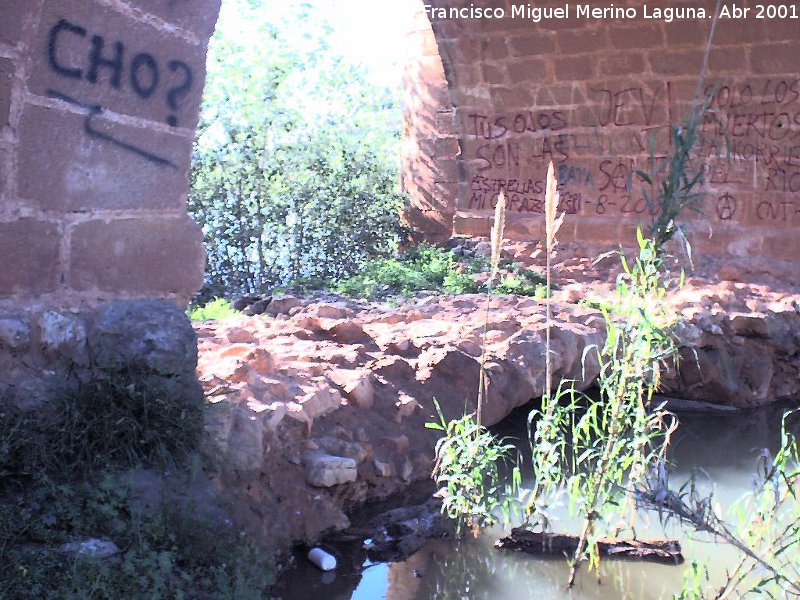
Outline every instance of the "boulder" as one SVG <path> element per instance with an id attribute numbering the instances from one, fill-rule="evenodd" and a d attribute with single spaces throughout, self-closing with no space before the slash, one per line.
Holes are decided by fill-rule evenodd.
<path id="1" fill-rule="evenodd" d="M 88 343 L 92 362 L 101 369 L 111 371 L 134 369 L 149 371 L 166 376 L 193 374 L 197 364 L 197 338 L 187 315 L 174 304 L 161 300 L 135 300 L 110 302 L 101 306 L 95 314 L 88 331 Z"/>
<path id="2" fill-rule="evenodd" d="M 288 295 L 279 295 L 273 297 L 266 310 L 267 314 L 273 315 L 288 314 L 294 308 L 300 306 L 300 300 L 294 296 Z"/>

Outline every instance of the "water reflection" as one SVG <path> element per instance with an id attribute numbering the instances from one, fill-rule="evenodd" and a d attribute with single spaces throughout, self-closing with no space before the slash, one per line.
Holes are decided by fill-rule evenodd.
<path id="1" fill-rule="evenodd" d="M 334 598 L 405 600 L 441 599 L 500 600 L 566 599 L 575 600 L 658 600 L 671 597 L 681 586 L 684 572 L 694 558 L 710 561 L 712 581 L 722 581 L 725 569 L 735 562 L 735 552 L 729 547 L 710 543 L 706 537 L 694 539 L 672 525 L 664 532 L 656 516 L 639 519 L 635 529 L 640 537 L 669 537 L 681 540 L 687 563 L 681 567 L 638 562 L 604 561 L 601 586 L 589 573 L 582 572 L 575 589 L 566 591 L 568 568 L 565 560 L 536 558 L 521 554 L 495 550 L 491 545 L 507 531 L 497 527 L 478 538 L 458 541 L 433 540 L 403 563 L 369 566 L 356 576 L 337 575 L 337 582 L 326 589 L 309 585 L 310 579 L 306 576 L 304 589 L 282 586 L 282 597 L 287 600 L 311 598 L 315 600 Z M 751 485 L 758 450 L 765 447 L 775 449 L 779 444 L 782 407 L 737 413 L 723 413 L 711 415 L 681 414 L 681 427 L 674 441 L 672 458 L 677 466 L 670 479 L 679 486 L 696 467 L 702 467 L 714 483 L 714 495 L 723 506 L 739 498 Z M 525 410 L 504 421 L 500 433 L 525 440 Z M 571 523 L 564 517 L 561 525 L 568 530 Z M 345 583 L 352 585 L 349 592 L 339 586 Z M 363 560 L 355 555 L 354 562 Z"/>

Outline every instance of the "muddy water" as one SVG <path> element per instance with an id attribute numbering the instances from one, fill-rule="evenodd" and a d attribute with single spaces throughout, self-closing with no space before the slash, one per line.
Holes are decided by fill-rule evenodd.
<path id="1" fill-rule="evenodd" d="M 665 532 L 655 518 L 647 520 L 643 516 L 635 526 L 639 537 L 668 537 L 681 540 L 687 562 L 681 566 L 653 565 L 639 562 L 605 561 L 600 585 L 593 575 L 583 572 L 571 593 L 565 590 L 568 568 L 564 560 L 536 558 L 511 552 L 494 550 L 493 543 L 507 531 L 509 525 L 501 526 L 477 538 L 459 541 L 431 540 L 425 547 L 405 561 L 391 564 L 373 564 L 354 557 L 357 563 L 324 575 L 300 560 L 297 567 L 283 576 L 274 593 L 287 600 L 332 600 L 337 599 L 380 600 L 452 599 L 521 600 L 568 598 L 572 600 L 653 600 L 669 598 L 680 589 L 684 572 L 693 559 L 708 560 L 712 582 L 721 580 L 725 568 L 733 565 L 735 553 L 724 545 L 711 543 L 706 537 L 688 535 L 676 526 L 668 526 Z M 676 464 L 670 480 L 679 486 L 697 466 L 708 474 L 708 486 L 723 505 L 740 497 L 751 485 L 756 457 L 760 448 L 778 445 L 782 409 L 764 409 L 756 411 L 709 414 L 682 413 L 681 427 L 675 441 L 672 457 Z M 500 433 L 525 440 L 525 414 L 520 412 L 503 422 Z M 559 530 L 572 530 L 575 526 L 564 517 Z"/>

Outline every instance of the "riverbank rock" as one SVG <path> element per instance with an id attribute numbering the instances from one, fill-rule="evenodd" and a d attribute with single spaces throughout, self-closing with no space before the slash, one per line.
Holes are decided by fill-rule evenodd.
<path id="1" fill-rule="evenodd" d="M 436 403 L 449 420 L 475 409 L 483 344 L 488 388 L 482 417 L 489 426 L 544 392 L 546 305 L 539 299 L 509 296 L 492 297 L 487 315 L 483 295 L 414 297 L 395 306 L 336 298 L 292 299 L 265 315 L 239 316 L 223 321 L 194 324 L 199 342 L 199 376 L 210 405 L 208 426 L 219 464 L 218 486 L 230 501 L 235 518 L 268 543 L 281 546 L 300 539 L 314 539 L 327 529 L 347 527 L 347 512 L 362 503 L 383 498 L 431 475 L 437 432 L 425 428 L 425 423 L 438 420 Z M 734 407 L 747 407 L 800 397 L 800 294 L 797 289 L 771 281 L 752 283 L 694 277 L 668 299 L 676 320 L 681 359 L 663 378 L 668 396 Z M 576 258 L 558 266 L 561 288 L 554 297 L 551 356 L 555 381 L 572 379 L 581 390 L 592 386 L 599 369 L 595 355 L 586 349 L 604 344 L 605 323 L 600 312 L 588 306 L 611 301 L 617 270 L 606 260 L 588 267 Z"/>
<path id="2" fill-rule="evenodd" d="M 343 300 L 301 303 L 275 316 L 245 316 L 194 325 L 199 339 L 199 376 L 210 404 L 208 427 L 220 468 L 220 485 L 232 500 L 237 516 L 266 541 L 279 544 L 316 536 L 333 525 L 347 524 L 345 512 L 358 503 L 385 497 L 404 488 L 409 482 L 430 477 L 437 434 L 424 425 L 437 419 L 435 401 L 448 419 L 475 408 L 486 319 L 485 298 L 479 295 L 426 297 L 394 307 L 383 304 L 361 305 Z M 491 425 L 544 391 L 545 306 L 538 300 L 508 296 L 492 298 L 486 330 L 487 400 L 483 412 L 484 424 Z M 577 305 L 559 305 L 553 312 L 554 377 L 575 379 L 581 389 L 589 386 L 598 373 L 596 363 L 580 364 L 584 348 L 604 341 L 597 312 Z"/>

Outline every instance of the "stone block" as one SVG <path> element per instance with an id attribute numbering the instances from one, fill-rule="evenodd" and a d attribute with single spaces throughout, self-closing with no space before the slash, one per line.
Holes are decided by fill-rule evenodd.
<path id="1" fill-rule="evenodd" d="M 206 46 L 192 44 L 167 31 L 145 22 L 126 16 L 107 6 L 87 0 L 48 0 L 38 29 L 30 67 L 29 91 L 40 96 L 62 95 L 84 105 L 98 106 L 106 110 L 190 129 L 196 126 L 205 77 Z M 162 5 L 176 4 L 160 1 Z"/>
<path id="2" fill-rule="evenodd" d="M 453 235 L 478 236 L 485 235 L 490 229 L 490 221 L 489 217 L 459 214 L 456 214 L 453 222 Z"/>
<path id="3" fill-rule="evenodd" d="M 561 55 L 587 53 L 599 51 L 606 46 L 606 42 L 604 30 L 599 29 L 596 30 L 565 31 L 558 34 L 558 41 Z"/>
<path id="4" fill-rule="evenodd" d="M 609 30 L 609 37 L 612 45 L 616 48 L 626 49 L 635 48 L 654 48 L 663 46 L 664 42 L 664 35 L 662 29 L 657 25 L 646 25 L 641 22 L 632 27 L 611 27 Z"/>
<path id="5" fill-rule="evenodd" d="M 560 58 L 555 60 L 555 70 L 556 78 L 561 81 L 580 80 L 586 80 L 593 76 L 594 65 L 596 62 L 593 57 L 583 56 L 569 57 Z"/>
<path id="6" fill-rule="evenodd" d="M 455 112 L 451 110 L 447 111 L 437 111 L 435 118 L 435 127 L 437 132 L 442 135 L 453 135 L 457 133 L 456 125 Z"/>
<path id="7" fill-rule="evenodd" d="M 504 65 L 483 64 L 482 71 L 483 79 L 486 83 L 494 85 L 506 83 L 506 70 Z"/>
<path id="8" fill-rule="evenodd" d="M 761 74 L 773 73 L 790 74 L 796 72 L 797 62 L 798 46 L 796 42 L 793 44 L 764 44 L 753 47 L 751 51 L 751 60 L 753 72 Z"/>
<path id="9" fill-rule="evenodd" d="M 518 85 L 522 82 L 530 81 L 537 82 L 547 77 L 547 62 L 542 59 L 529 59 L 512 62 L 507 67 L 511 83 Z"/>
<path id="10" fill-rule="evenodd" d="M 697 50 L 676 52 L 666 52 L 663 50 L 657 50 L 649 53 L 649 59 L 653 72 L 660 75 L 670 76 L 681 75 L 690 75 L 698 73 L 702 65 L 703 54 L 701 50 Z"/>
<path id="11" fill-rule="evenodd" d="M 664 27 L 666 34 L 667 45 L 670 47 L 681 45 L 687 45 L 700 46 L 705 44 L 709 33 L 710 25 L 702 21 L 682 20 L 677 20 L 670 23 L 666 23 Z M 723 25 L 720 21 L 717 28 L 721 29 Z"/>
<path id="12" fill-rule="evenodd" d="M 157 17 L 167 22 L 205 38 L 209 38 L 214 31 L 222 0 L 171 0 L 166 2 L 162 0 L 128 0 L 128 4 L 143 12 Z"/>
<path id="13" fill-rule="evenodd" d="M 14 350 L 27 348 L 30 343 L 31 335 L 30 325 L 25 320 L 18 318 L 0 318 L 0 347 L 5 347 Z"/>
<path id="14" fill-rule="evenodd" d="M 511 38 L 510 42 L 513 56 L 526 56 L 551 54 L 556 51 L 555 44 L 555 34 L 551 32 L 534 35 L 528 35 Z"/>
<path id="15" fill-rule="evenodd" d="M 49 310 L 41 314 L 38 320 L 40 341 L 44 350 L 53 353 L 65 350 L 77 350 L 85 343 L 86 333 L 84 325 L 76 318 L 64 315 L 56 311 Z"/>
<path id="16" fill-rule="evenodd" d="M 36 8 L 36 4 L 30 0 L 4 0 L 0 5 L 0 43 L 12 45 L 16 45 L 20 38 L 24 22 L 29 19 Z"/>
<path id="17" fill-rule="evenodd" d="M 624 76 L 629 74 L 640 75 L 645 69 L 643 56 L 637 52 L 635 53 L 618 53 L 602 58 L 599 63 L 600 75 L 614 77 Z"/>
<path id="18" fill-rule="evenodd" d="M 115 123 L 100 116 L 95 117 L 28 105 L 22 117 L 18 155 L 19 192 L 21 197 L 36 203 L 45 210 L 76 211 L 91 209 L 149 209 L 182 208 L 188 188 L 188 173 L 192 148 L 191 138 L 163 132 L 137 128 Z"/>
<path id="19" fill-rule="evenodd" d="M 357 481 L 357 462 L 352 458 L 328 455 L 321 452 L 307 452 L 302 460 L 305 471 L 305 479 L 308 484 L 315 487 L 331 487 L 345 483 Z"/>
<path id="20" fill-rule="evenodd" d="M 72 235 L 68 280 L 68 285 L 73 289 L 82 291 L 94 289 L 119 293 L 149 294 L 156 293 L 173 293 L 187 299 L 193 295 L 202 284 L 204 267 L 204 253 L 200 228 L 188 218 L 130 218 L 110 222 L 90 221 L 77 226 Z"/>
<path id="21" fill-rule="evenodd" d="M 46 293 L 56 289 L 58 277 L 57 263 L 59 254 L 60 234 L 57 225 L 37 221 L 33 219 L 22 219 L 11 223 L 0 223 L 0 257 L 3 257 L 3 266 L 0 270 L 0 297 L 8 296 L 18 293 Z"/>
<path id="22" fill-rule="evenodd" d="M 9 124 L 9 119 L 11 103 L 11 94 L 12 82 L 14 71 L 14 65 L 12 60 L 0 58 L 0 128 L 4 127 Z"/>
<path id="23" fill-rule="evenodd" d="M 110 371 L 133 369 L 151 371 L 163 376 L 192 375 L 197 364 L 197 350 L 195 333 L 187 316 L 181 309 L 169 302 L 161 300 L 139 300 L 106 303 L 97 310 L 88 331 L 88 342 L 93 363 L 99 368 Z"/>

